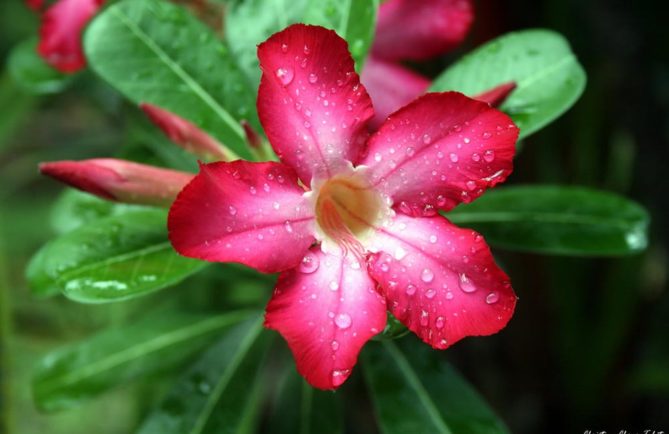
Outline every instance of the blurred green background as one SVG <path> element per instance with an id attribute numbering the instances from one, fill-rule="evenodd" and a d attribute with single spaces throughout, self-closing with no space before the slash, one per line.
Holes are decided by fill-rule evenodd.
<path id="1" fill-rule="evenodd" d="M 434 75 L 455 58 L 480 43 L 511 30 L 534 27 L 548 27 L 565 35 L 588 73 L 588 86 L 582 98 L 566 115 L 526 141 L 509 183 L 551 183 L 592 186 L 626 195 L 646 206 L 652 215 L 650 248 L 643 255 L 611 259 L 555 257 L 497 251 L 499 260 L 511 271 L 519 301 L 515 317 L 503 332 L 491 338 L 464 340 L 445 354 L 488 401 L 514 433 L 562 433 L 595 430 L 669 429 L 669 298 L 666 293 L 668 201 L 666 173 L 669 156 L 669 90 L 668 27 L 653 2 L 552 0 L 478 1 L 475 25 L 464 48 L 422 68 Z M 32 364 L 44 353 L 130 316 L 141 315 L 143 303 L 157 302 L 181 290 L 198 291 L 198 282 L 191 279 L 174 289 L 128 305 L 82 306 L 62 298 L 39 300 L 31 296 L 23 275 L 28 258 L 55 233 L 48 214 L 63 187 L 39 176 L 36 167 L 39 161 L 113 155 L 130 139 L 123 127 L 127 119 L 121 99 L 88 71 L 80 75 L 62 92 L 47 96 L 33 96 L 15 83 L 5 66 L 0 74 L 0 432 L 33 433 L 130 433 L 160 387 L 161 379 L 151 379 L 118 388 L 73 411 L 43 416 L 33 408 L 29 385 Z M 13 46 L 36 34 L 37 18 L 18 0 L 0 1 L 0 54 L 4 64 Z"/>

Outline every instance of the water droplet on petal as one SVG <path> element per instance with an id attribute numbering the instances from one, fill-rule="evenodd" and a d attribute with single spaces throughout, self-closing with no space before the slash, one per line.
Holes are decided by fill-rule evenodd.
<path id="1" fill-rule="evenodd" d="M 334 339 L 331 343 L 331 347 L 333 351 L 337 351 L 339 348 L 339 343 L 335 340 Z"/>
<path id="2" fill-rule="evenodd" d="M 288 50 L 288 45 L 284 43 L 285 44 L 282 44 L 281 48 L 282 52 L 286 53 Z"/>
<path id="3" fill-rule="evenodd" d="M 471 293 L 477 290 L 475 286 L 467 276 L 464 273 L 459 275 L 459 285 L 462 290 L 463 291 L 467 293 Z"/>
<path id="4" fill-rule="evenodd" d="M 429 239 L 430 243 L 434 244 L 435 243 L 436 243 L 438 239 L 436 235 L 432 234 L 434 235 L 430 235 Z"/>
<path id="5" fill-rule="evenodd" d="M 421 276 L 421 280 L 426 283 L 430 283 L 434 278 L 434 273 L 428 268 L 426 268 L 422 271 Z"/>
<path id="6" fill-rule="evenodd" d="M 334 320 L 336 326 L 340 328 L 341 329 L 345 329 L 350 327 L 352 322 L 350 315 L 349 315 L 345 313 L 341 313 L 336 316 Z"/>
<path id="7" fill-rule="evenodd" d="M 293 229 L 290 221 L 285 221 L 284 226 L 285 231 L 289 233 L 292 233 L 293 231 Z"/>
<path id="8" fill-rule="evenodd" d="M 432 140 L 429 134 L 424 134 L 422 138 L 423 143 L 427 145 L 428 144 L 430 144 Z"/>
<path id="9" fill-rule="evenodd" d="M 485 161 L 490 163 L 490 162 L 494 161 L 495 157 L 494 151 L 492 150 L 487 150 L 486 152 L 485 150 L 483 157 Z"/>
<path id="10" fill-rule="evenodd" d="M 452 162 L 454 163 L 458 162 L 458 155 L 454 153 L 450 153 L 449 157 Z"/>
<path id="11" fill-rule="evenodd" d="M 444 317 L 440 316 L 435 320 L 435 326 L 437 329 L 441 329 L 444 327 L 445 323 Z"/>
<path id="12" fill-rule="evenodd" d="M 235 215 L 237 214 L 237 209 L 233 206 L 232 205 L 228 207 L 229 214 L 234 216 Z"/>
<path id="13" fill-rule="evenodd" d="M 437 292 L 433 289 L 428 289 L 425 293 L 426 298 L 431 299 L 432 299 L 435 297 L 436 293 Z"/>
<path id="14" fill-rule="evenodd" d="M 309 83 L 314 84 L 318 81 L 318 76 L 316 74 L 312 73 L 310 73 L 308 79 Z"/>
<path id="15" fill-rule="evenodd" d="M 287 67 L 285 68 L 278 68 L 276 71 L 276 75 L 277 77 L 284 86 L 286 86 L 291 83 L 294 77 L 294 73 L 292 69 Z"/>
<path id="16" fill-rule="evenodd" d="M 332 291 L 337 291 L 339 289 L 339 285 L 337 281 L 331 281 L 329 284 L 329 289 Z"/>
<path id="17" fill-rule="evenodd" d="M 308 252 L 303 258 L 299 265 L 299 271 L 306 274 L 310 274 L 314 272 L 318 269 L 319 265 L 319 260 L 317 256 L 312 252 Z"/>
<path id="18" fill-rule="evenodd" d="M 405 290 L 406 294 L 411 296 L 411 295 L 415 294 L 416 290 L 416 288 L 414 285 L 410 284 L 408 284 Z"/>
<path id="19" fill-rule="evenodd" d="M 493 136 L 492 135 L 490 132 L 485 132 L 482 134 L 482 138 L 484 139 L 488 139 Z"/>
<path id="20" fill-rule="evenodd" d="M 428 326 L 429 322 L 429 313 L 423 310 L 421 311 L 420 320 L 420 325 L 424 327 Z"/>
<path id="21" fill-rule="evenodd" d="M 346 369 L 344 370 L 336 370 L 332 371 L 332 382 L 334 387 L 337 387 L 344 383 L 347 378 L 349 373 L 350 373 L 350 370 Z"/>
<path id="22" fill-rule="evenodd" d="M 486 303 L 489 304 L 493 304 L 499 301 L 499 295 L 495 292 L 490 292 L 486 297 Z"/>

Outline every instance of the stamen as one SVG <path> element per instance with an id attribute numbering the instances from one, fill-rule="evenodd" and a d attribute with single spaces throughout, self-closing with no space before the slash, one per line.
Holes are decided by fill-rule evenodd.
<path id="1" fill-rule="evenodd" d="M 320 221 L 322 230 L 342 248 L 342 253 L 345 257 L 350 252 L 360 263 L 364 258 L 364 248 L 344 222 L 341 217 L 332 199 L 328 198 L 321 202 L 321 217 Z"/>

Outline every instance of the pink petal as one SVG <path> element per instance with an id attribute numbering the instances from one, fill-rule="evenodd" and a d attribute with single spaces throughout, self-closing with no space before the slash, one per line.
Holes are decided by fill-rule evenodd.
<path id="1" fill-rule="evenodd" d="M 363 84 L 372 98 L 375 114 L 370 124 L 373 129 L 377 129 L 387 117 L 393 112 L 412 101 L 417 97 L 423 94 L 430 85 L 430 81 L 426 78 L 398 64 L 375 58 L 371 55 L 366 61 L 362 72 L 361 79 Z"/>
<path id="2" fill-rule="evenodd" d="M 390 60 L 398 60 L 402 59 L 419 60 L 429 58 L 449 50 L 461 43 L 464 39 L 473 21 L 473 8 L 471 0 L 387 0 L 380 7 L 372 53 L 376 56 Z"/>
<path id="3" fill-rule="evenodd" d="M 64 73 L 73 73 L 83 68 L 86 64 L 81 41 L 82 33 L 88 22 L 102 5 L 105 0 L 59 0 L 46 10 L 42 17 L 42 23 L 40 29 L 40 41 L 38 47 L 38 52 L 48 64 Z"/>
<path id="4" fill-rule="evenodd" d="M 375 285 L 364 266 L 346 261 L 339 257 L 325 254 L 316 246 L 311 249 L 299 266 L 280 275 L 274 294 L 267 307 L 265 326 L 280 332 L 292 350 L 298 370 L 312 386 L 322 389 L 336 389 L 347 379 L 356 363 L 361 348 L 370 338 L 384 329 L 386 321 L 386 309 L 384 299 L 375 289 Z"/>
<path id="5" fill-rule="evenodd" d="M 386 298 L 389 309 L 400 321 L 427 343 L 436 348 L 443 349 L 467 336 L 489 335 L 497 332 L 505 326 L 513 314 L 516 298 L 507 276 L 495 263 L 488 246 L 480 235 L 473 231 L 456 227 L 442 217 L 414 218 L 398 214 L 390 226 L 379 229 L 373 243 L 378 252 L 371 259 L 369 265 L 370 274 L 379 283 Z"/>
<path id="6" fill-rule="evenodd" d="M 355 161 L 367 137 L 366 124 L 373 114 L 371 101 L 354 70 L 354 65 L 345 41 L 334 32 L 321 27 L 296 24 L 272 36 L 258 47 L 258 55 L 263 73 L 258 94 L 257 104 L 259 117 L 271 144 L 282 161 L 295 169 L 303 182 L 309 186 L 312 176 L 329 177 L 343 169 L 348 161 Z"/>
<path id="7" fill-rule="evenodd" d="M 297 184 L 297 178 L 293 170 L 279 163 L 269 162 L 255 163 L 240 160 L 229 163 L 221 162 L 201 165 L 200 173 L 182 190 L 170 210 L 168 221 L 169 237 L 175 249 L 182 255 L 216 262 L 238 262 L 265 272 L 283 271 L 297 265 L 310 245 L 314 242 L 313 231 L 314 217 L 312 208 L 303 197 L 304 190 Z"/>
<path id="8" fill-rule="evenodd" d="M 485 189 L 505 180 L 512 170 L 512 159 L 514 155 L 518 129 L 507 115 L 485 103 L 477 101 L 455 92 L 426 94 L 390 116 L 370 140 L 368 154 L 361 164 L 369 166 L 372 185 L 391 197 L 399 210 L 410 215 L 430 215 L 436 213 L 435 209 L 449 210 L 461 202 L 469 202 L 482 194 Z"/>

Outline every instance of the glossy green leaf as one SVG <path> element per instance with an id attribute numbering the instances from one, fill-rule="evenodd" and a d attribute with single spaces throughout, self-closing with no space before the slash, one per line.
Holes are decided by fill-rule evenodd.
<path id="1" fill-rule="evenodd" d="M 333 29 L 348 42 L 350 51 L 355 61 L 356 69 L 359 73 L 373 39 L 379 0 L 310 0 L 304 18 L 304 22 Z"/>
<path id="2" fill-rule="evenodd" d="M 123 300 L 140 296 L 176 283 L 206 266 L 205 262 L 190 259 L 177 255 L 167 238 L 166 221 L 166 210 L 156 209 L 139 209 L 95 220 L 55 239 L 43 246 L 32 259 L 27 270 L 27 280 L 36 295 L 49 295 L 61 291 L 69 298 L 84 303 L 99 303 Z"/>
<path id="3" fill-rule="evenodd" d="M 58 92 L 65 88 L 71 81 L 71 76 L 66 75 L 59 72 L 45 63 L 37 53 L 37 38 L 32 38 L 21 43 L 14 47 L 9 56 L 7 63 L 8 70 L 18 85 L 25 90 L 31 93 L 38 94 L 45 94 Z"/>
<path id="4" fill-rule="evenodd" d="M 239 120 L 246 119 L 259 129 L 255 108 L 255 91 L 235 62 L 227 47 L 218 40 L 211 30 L 181 7 L 159 0 L 124 0 L 107 8 L 89 26 L 84 39 L 85 49 L 91 68 L 135 103 L 149 102 L 168 109 L 193 122 L 216 137 L 240 156 L 250 158 L 250 152 Z"/>
<path id="5" fill-rule="evenodd" d="M 364 373 L 369 386 L 380 428 L 383 434 L 429 433 L 434 434 L 487 434 L 508 433 L 507 429 L 473 388 L 447 363 L 443 359 L 443 353 L 434 350 L 413 338 L 396 341 L 386 341 L 367 345 L 362 353 Z"/>
<path id="6" fill-rule="evenodd" d="M 66 233 L 86 224 L 104 217 L 122 214 L 129 211 L 139 210 L 148 208 L 138 205 L 133 205 L 111 202 L 81 191 L 74 189 L 65 189 L 56 201 L 51 212 L 50 218 L 51 226 L 60 234 Z"/>
<path id="7" fill-rule="evenodd" d="M 257 45 L 264 41 L 270 36 L 290 25 L 301 21 L 309 0 L 234 0 L 230 5 L 225 16 L 225 32 L 226 40 L 233 54 L 245 72 L 257 86 L 259 82 L 261 74 L 257 57 Z"/>
<path id="8" fill-rule="evenodd" d="M 290 25 L 299 22 L 327 27 L 334 30 L 349 43 L 349 48 L 356 63 L 356 68 L 360 70 L 372 41 L 378 6 L 378 0 L 347 0 L 343 1 L 329 0 L 251 0 L 247 1 L 237 1 L 232 4 L 226 16 L 226 37 L 231 48 L 249 76 L 256 84 L 260 80 L 260 71 L 255 47 L 270 36 Z"/>
<path id="9" fill-rule="evenodd" d="M 139 430 L 139 434 L 194 434 L 215 433 L 219 434 L 250 433 L 255 423 L 256 416 L 261 404 L 260 399 L 263 382 L 259 371 L 269 342 L 270 334 L 262 333 L 262 318 L 258 315 L 227 331 L 222 339 L 208 350 L 176 383 L 165 399 L 149 416 Z"/>
<path id="10" fill-rule="evenodd" d="M 274 398 L 274 403 L 268 424 L 272 428 L 272 432 L 281 433 L 320 434 L 339 434 L 343 432 L 343 411 L 339 395 L 328 391 L 322 391 L 311 387 L 296 371 L 292 357 L 281 379 Z"/>
<path id="11" fill-rule="evenodd" d="M 464 57 L 438 76 L 430 87 L 430 91 L 441 91 L 456 90 L 472 96 L 509 81 L 516 81 L 517 87 L 500 108 L 508 113 L 520 129 L 520 138 L 524 138 L 537 131 L 558 117 L 573 105 L 584 90 L 586 82 L 586 74 L 571 50 L 567 41 L 559 34 L 548 30 L 534 29 L 509 33 L 485 44 Z"/>
<path id="12" fill-rule="evenodd" d="M 553 186 L 519 186 L 500 188 L 489 191 L 471 204 L 462 205 L 445 215 L 453 222 L 461 226 L 470 227 L 482 233 L 490 244 L 511 249 L 552 254 L 573 255 L 620 255 L 638 253 L 647 247 L 649 216 L 643 207 L 625 198 L 611 193 L 579 187 Z"/>
<path id="13" fill-rule="evenodd" d="M 238 311 L 212 316 L 193 315 L 169 311 L 144 318 L 141 322 L 105 331 L 86 340 L 48 354 L 38 363 L 33 381 L 33 395 L 38 407 L 46 411 L 63 410 L 74 406 L 106 390 L 133 379 L 167 370 L 186 360 L 218 335 L 224 329 L 249 317 L 253 313 L 248 311 Z"/>

